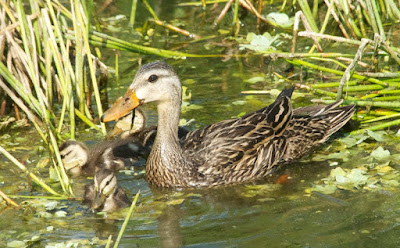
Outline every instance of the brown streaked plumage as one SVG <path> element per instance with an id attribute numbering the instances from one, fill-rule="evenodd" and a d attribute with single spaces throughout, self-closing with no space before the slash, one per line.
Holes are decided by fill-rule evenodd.
<path id="1" fill-rule="evenodd" d="M 117 184 L 117 179 L 113 171 L 106 169 L 101 169 L 96 172 L 94 179 L 94 183 L 89 185 L 85 185 L 84 203 L 88 205 L 93 211 L 97 211 L 112 212 L 122 208 L 128 207 L 131 203 L 127 196 L 125 191 Z"/>
<path id="2" fill-rule="evenodd" d="M 341 101 L 327 106 L 320 106 L 292 110 L 290 100 L 293 89 L 284 90 L 271 105 L 245 116 L 219 122 L 189 133 L 183 138 L 179 140 L 177 135 L 180 112 L 182 89 L 179 78 L 171 66 L 163 62 L 155 62 L 142 66 L 139 70 L 124 96 L 119 98 L 113 106 L 102 115 L 102 120 L 106 122 L 118 118 L 139 105 L 150 102 L 156 102 L 158 111 L 158 130 L 154 144 L 146 164 L 146 175 L 149 182 L 161 187 L 208 187 L 245 182 L 266 176 L 279 165 L 290 162 L 315 149 L 325 141 L 351 118 L 355 110 L 354 105 L 339 107 Z"/>

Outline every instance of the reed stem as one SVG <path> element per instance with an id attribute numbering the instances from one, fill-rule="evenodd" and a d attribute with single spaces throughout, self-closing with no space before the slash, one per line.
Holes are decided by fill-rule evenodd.
<path id="1" fill-rule="evenodd" d="M 55 191 L 49 186 L 40 178 L 31 172 L 22 164 L 14 157 L 9 153 L 1 146 L 0 147 L 0 152 L 4 155 L 19 168 L 30 177 L 31 177 L 34 182 L 35 182 L 52 195 L 59 196 L 61 195 Z"/>
<path id="2" fill-rule="evenodd" d="M 136 205 L 136 203 L 140 194 L 140 189 L 135 196 L 133 201 L 131 205 L 127 215 L 121 227 L 120 231 L 116 240 L 114 244 L 114 248 L 117 248 L 121 240 L 127 225 L 129 221 L 134 209 L 135 209 Z"/>

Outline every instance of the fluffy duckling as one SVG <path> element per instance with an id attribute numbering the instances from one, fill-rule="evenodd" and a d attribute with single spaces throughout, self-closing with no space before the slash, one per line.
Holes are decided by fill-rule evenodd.
<path id="1" fill-rule="evenodd" d="M 145 159 L 150 151 L 150 147 L 157 131 L 155 127 L 145 128 L 146 120 L 146 116 L 142 110 L 138 109 L 119 119 L 115 126 L 113 131 L 108 135 L 111 137 L 121 133 L 121 138 L 116 138 L 102 142 L 90 150 L 82 143 L 77 141 L 71 140 L 64 142 L 60 147 L 60 153 L 66 171 L 73 176 L 93 176 L 99 168 L 105 168 L 113 171 L 132 166 L 141 159 Z"/>
<path id="2" fill-rule="evenodd" d="M 92 210 L 96 212 L 100 211 L 107 212 L 112 212 L 122 208 L 128 207 L 131 203 L 127 196 L 125 191 L 117 184 L 117 179 L 113 171 L 106 169 L 101 169 L 96 172 L 94 179 L 94 184 L 86 185 L 85 188 L 84 199 L 84 203 L 88 205 Z"/>
<path id="3" fill-rule="evenodd" d="M 123 169 L 132 166 L 141 159 L 145 159 L 148 155 L 150 148 L 142 145 L 143 143 L 135 137 L 129 137 L 124 139 L 116 139 L 109 141 L 105 141 L 89 150 L 83 143 L 72 140 L 64 142 L 60 147 L 60 153 L 64 166 L 68 173 L 74 176 L 93 176 L 100 167 L 114 171 Z"/>
<path id="4" fill-rule="evenodd" d="M 121 138 L 127 138 L 131 135 L 137 134 L 144 130 L 146 125 L 147 118 L 144 112 L 141 108 L 138 108 L 121 118 L 116 122 L 112 131 L 108 133 L 107 137 L 108 139 L 113 137 L 119 134 Z"/>
<path id="5" fill-rule="evenodd" d="M 90 150 L 82 143 L 77 141 L 71 140 L 64 142 L 60 147 L 60 153 L 66 171 L 73 176 L 93 176 L 100 167 L 114 171 L 123 169 L 135 165 L 138 161 L 146 159 L 150 151 L 157 132 L 157 127 L 153 126 L 145 128 L 146 122 L 146 117 L 143 111 L 136 109 L 125 116 L 119 119 L 115 126 L 113 131 L 107 136 L 112 137 L 120 133 L 120 138 L 116 138 L 102 142 Z M 179 138 L 184 137 L 189 132 L 186 128 L 179 127 L 178 134 Z"/>

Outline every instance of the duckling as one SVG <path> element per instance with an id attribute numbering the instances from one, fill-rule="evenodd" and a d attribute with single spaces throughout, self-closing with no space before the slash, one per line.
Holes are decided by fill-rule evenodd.
<path id="1" fill-rule="evenodd" d="M 111 212 L 130 206 L 131 202 L 128 198 L 124 189 L 117 185 L 117 179 L 113 171 L 106 169 L 101 169 L 96 172 L 94 179 L 94 183 L 89 185 L 85 185 L 84 199 L 84 203 L 88 205 L 92 210 L 96 212 L 98 211 Z"/>
<path id="2" fill-rule="evenodd" d="M 153 143 L 157 132 L 157 126 L 145 127 L 146 121 L 146 117 L 143 111 L 140 109 L 131 112 L 119 119 L 115 126 L 113 131 L 109 134 L 109 138 L 121 133 L 120 138 L 114 138 L 110 140 L 104 141 L 93 148 L 89 150 L 82 142 L 71 140 L 64 142 L 60 147 L 60 153 L 66 171 L 73 176 L 93 176 L 100 167 L 114 171 L 123 169 L 135 165 L 141 160 L 145 160 L 150 152 Z M 179 126 L 178 133 L 179 138 L 184 137 L 190 131 Z"/>
<path id="3" fill-rule="evenodd" d="M 134 111 L 129 112 L 127 115 L 119 119 L 115 124 L 113 130 L 108 133 L 107 138 L 109 139 L 119 134 L 121 138 L 127 138 L 131 135 L 137 134 L 144 130 L 146 125 L 147 119 L 147 118 L 143 110 L 140 107 Z"/>
<path id="4" fill-rule="evenodd" d="M 148 155 L 150 148 L 142 145 L 143 143 L 136 137 L 130 137 L 123 139 L 116 139 L 109 141 L 104 141 L 90 150 L 82 143 L 77 141 L 71 140 L 64 142 L 60 147 L 60 153 L 66 171 L 73 176 L 93 176 L 99 168 L 105 168 L 114 171 L 123 169 L 134 165 L 141 159 L 145 159 Z"/>
<path id="5" fill-rule="evenodd" d="M 140 160 L 147 158 L 150 149 L 150 145 L 154 139 L 156 132 L 156 127 L 145 128 L 146 121 L 146 117 L 143 111 L 139 108 L 123 117 L 118 120 L 113 131 L 109 134 L 109 138 L 121 133 L 121 138 L 115 138 L 103 142 L 97 145 L 93 148 L 89 150 L 82 142 L 71 140 L 64 142 L 60 147 L 60 153 L 66 171 L 73 176 L 93 176 L 99 168 L 104 168 L 115 171 L 132 166 Z"/>

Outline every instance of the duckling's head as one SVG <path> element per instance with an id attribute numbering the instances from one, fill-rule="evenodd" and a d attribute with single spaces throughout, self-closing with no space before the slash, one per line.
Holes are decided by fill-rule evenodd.
<path id="1" fill-rule="evenodd" d="M 135 110 L 130 112 L 126 115 L 122 117 L 116 122 L 114 127 L 112 131 L 109 133 L 107 138 L 110 138 L 120 134 L 121 138 L 126 138 L 131 134 L 137 133 L 141 131 L 145 128 L 146 124 L 146 116 L 143 110 L 139 107 L 138 106 Z"/>
<path id="2" fill-rule="evenodd" d="M 109 209 L 113 209 L 116 207 L 111 204 L 113 204 L 112 200 L 112 196 L 117 189 L 117 179 L 115 175 L 111 170 L 105 169 L 101 169 L 96 172 L 94 179 L 94 186 L 95 196 L 90 207 L 94 210 L 108 211 Z"/>
<path id="3" fill-rule="evenodd" d="M 87 147 L 83 144 L 77 141 L 71 140 L 64 142 L 60 147 L 60 153 L 63 164 L 67 172 L 73 175 L 80 175 L 82 172 L 82 168 L 88 161 L 88 151 Z"/>
<path id="4" fill-rule="evenodd" d="M 172 67 L 166 63 L 161 61 L 145 64 L 139 69 L 132 83 L 123 97 L 121 97 L 114 103 L 112 107 L 105 112 L 101 119 L 104 122 L 112 121 L 126 115 L 130 111 L 140 105 L 151 102 L 157 102 L 155 103 L 177 101 L 180 105 L 182 93 L 181 83 L 178 76 Z"/>

